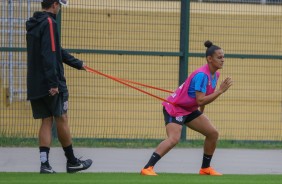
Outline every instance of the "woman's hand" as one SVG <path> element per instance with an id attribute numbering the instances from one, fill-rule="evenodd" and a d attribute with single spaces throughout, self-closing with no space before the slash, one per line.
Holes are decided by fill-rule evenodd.
<path id="1" fill-rule="evenodd" d="M 222 82 L 220 85 L 218 92 L 221 94 L 225 92 L 232 86 L 233 82 L 231 78 L 232 77 L 228 77 L 223 81 Z"/>

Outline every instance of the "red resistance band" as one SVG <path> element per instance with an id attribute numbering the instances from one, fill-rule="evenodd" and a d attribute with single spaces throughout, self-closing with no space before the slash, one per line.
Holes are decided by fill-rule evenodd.
<path id="1" fill-rule="evenodd" d="M 173 93 L 173 91 L 171 91 L 163 89 L 148 85 L 137 82 L 124 79 L 122 79 L 109 75 L 103 73 L 93 69 L 87 66 L 84 66 L 85 70 L 89 72 L 98 74 L 113 80 L 117 82 L 122 84 L 139 91 L 155 98 L 159 99 L 159 100 L 167 102 L 173 105 L 175 105 L 174 104 L 163 98 L 157 96 L 153 94 L 147 92 L 141 89 L 136 87 L 129 84 L 127 83 L 130 83 L 153 89 L 166 92 L 169 93 Z"/>

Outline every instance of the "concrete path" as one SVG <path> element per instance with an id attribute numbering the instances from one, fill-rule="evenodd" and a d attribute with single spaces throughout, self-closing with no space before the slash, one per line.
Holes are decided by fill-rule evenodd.
<path id="1" fill-rule="evenodd" d="M 259 150 L 237 149 L 217 149 L 212 162 L 212 166 L 224 174 L 282 174 L 282 150 Z M 89 158 L 93 159 L 94 164 L 85 172 L 124 172 L 139 173 L 141 168 L 146 164 L 154 149 L 129 149 L 107 148 L 75 148 L 75 155 L 84 159 Z M 202 158 L 202 149 L 173 149 L 157 163 L 155 170 L 156 172 L 177 173 L 198 173 Z M 39 159 L 39 152 L 37 148 L 0 148 L 0 172 L 38 172 L 40 164 Z M 65 167 L 66 161 L 63 150 L 60 148 L 51 148 L 50 159 L 50 163 L 54 170 L 58 172 L 65 172 Z"/>

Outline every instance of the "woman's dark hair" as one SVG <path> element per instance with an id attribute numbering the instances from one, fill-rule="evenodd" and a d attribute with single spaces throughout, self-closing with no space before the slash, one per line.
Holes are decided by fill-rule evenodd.
<path id="1" fill-rule="evenodd" d="M 206 57 L 211 56 L 213 55 L 216 50 L 221 49 L 219 46 L 213 45 L 213 43 L 211 41 L 207 40 L 207 42 L 206 40 L 204 44 L 205 46 L 206 47 L 207 47 L 206 53 Z"/>
<path id="2" fill-rule="evenodd" d="M 43 9 L 49 9 L 52 5 L 54 2 L 58 2 L 58 0 L 43 0 L 41 3 L 42 10 Z"/>

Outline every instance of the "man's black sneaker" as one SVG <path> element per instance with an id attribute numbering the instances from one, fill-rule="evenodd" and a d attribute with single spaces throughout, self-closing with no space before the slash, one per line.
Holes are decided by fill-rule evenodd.
<path id="1" fill-rule="evenodd" d="M 55 174 L 56 173 L 49 164 L 50 163 L 41 163 L 40 172 L 40 174 Z"/>
<path id="2" fill-rule="evenodd" d="M 68 162 L 66 166 L 67 172 L 68 173 L 74 173 L 79 171 L 88 169 L 92 164 L 92 160 L 90 159 L 84 161 L 79 159 L 77 159 L 77 163 L 73 164 L 69 163 Z"/>

